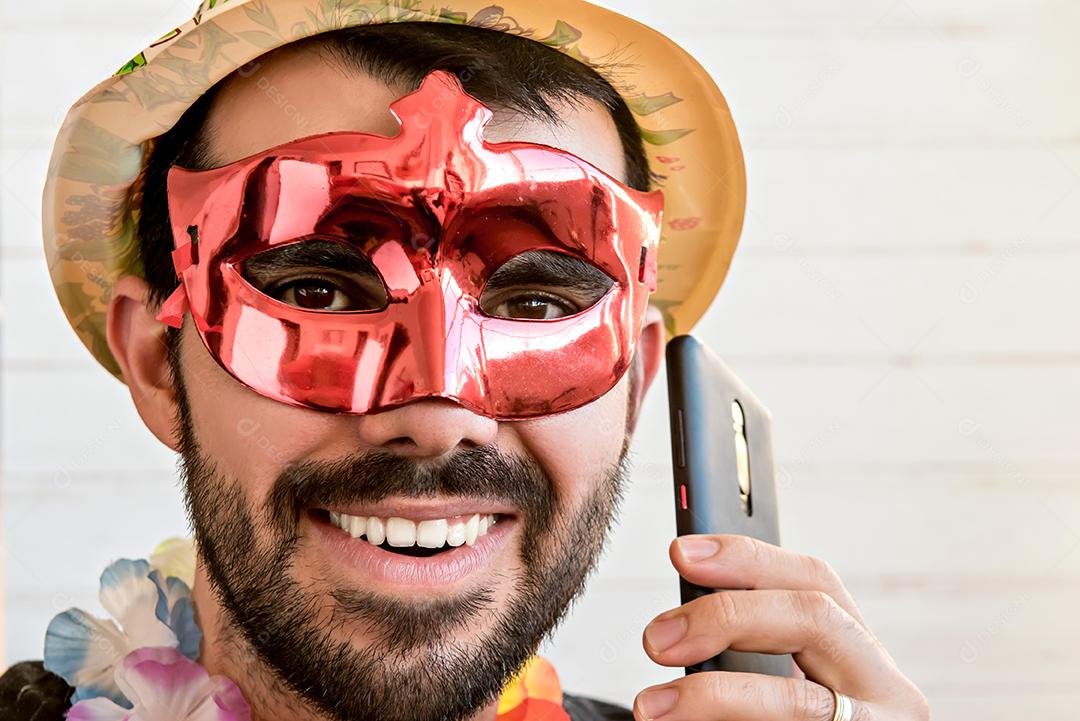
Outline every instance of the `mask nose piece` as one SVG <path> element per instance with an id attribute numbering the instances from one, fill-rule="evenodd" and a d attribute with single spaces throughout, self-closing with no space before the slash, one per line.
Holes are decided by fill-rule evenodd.
<path id="1" fill-rule="evenodd" d="M 487 390 L 483 379 L 485 375 L 481 328 L 474 309 L 449 270 L 424 269 L 420 273 L 420 284 L 408 301 L 415 310 L 410 321 L 403 330 L 409 356 L 402 365 L 398 379 L 403 402 L 425 398 L 442 398 L 461 404 L 463 399 L 469 399 L 467 405 L 473 408 L 481 407 Z"/>

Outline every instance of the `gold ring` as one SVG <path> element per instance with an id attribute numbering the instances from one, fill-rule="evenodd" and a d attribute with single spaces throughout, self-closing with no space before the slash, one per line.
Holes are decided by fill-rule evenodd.
<path id="1" fill-rule="evenodd" d="M 848 697 L 830 688 L 834 698 L 834 713 L 832 721 L 852 721 L 854 708 L 852 700 Z"/>

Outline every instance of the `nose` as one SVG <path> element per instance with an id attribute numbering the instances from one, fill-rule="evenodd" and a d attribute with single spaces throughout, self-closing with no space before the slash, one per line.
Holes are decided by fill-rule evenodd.
<path id="1" fill-rule="evenodd" d="M 411 402 L 397 408 L 363 416 L 360 423 L 361 441 L 371 448 L 421 459 L 435 459 L 460 449 L 486 445 L 495 441 L 499 422 L 475 413 L 451 401 L 443 399 L 425 399 Z"/>

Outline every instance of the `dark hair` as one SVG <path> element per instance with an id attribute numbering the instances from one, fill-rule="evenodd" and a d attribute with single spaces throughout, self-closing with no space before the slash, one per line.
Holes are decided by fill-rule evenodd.
<path id="1" fill-rule="evenodd" d="M 508 33 L 474 26 L 428 22 L 411 22 L 348 27 L 314 36 L 283 47 L 314 46 L 345 67 L 367 73 L 389 84 L 417 88 L 424 75 L 436 69 L 455 73 L 467 92 L 494 109 L 507 109 L 554 124 L 561 122 L 556 106 L 562 103 L 578 104 L 585 99 L 595 100 L 610 112 L 624 149 L 627 186 L 648 191 L 652 177 L 638 126 L 623 98 L 595 69 L 543 43 Z M 140 257 L 152 304 L 160 304 L 179 285 L 170 259 L 173 246 L 166 193 L 166 174 L 173 163 L 188 168 L 213 167 L 206 135 L 206 119 L 217 92 L 233 75 L 228 76 L 195 101 L 173 127 L 154 141 L 145 172 L 138 228 Z"/>

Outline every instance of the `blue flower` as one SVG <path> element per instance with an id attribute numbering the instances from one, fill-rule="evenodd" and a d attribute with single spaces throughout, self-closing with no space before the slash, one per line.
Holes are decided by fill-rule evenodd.
<path id="1" fill-rule="evenodd" d="M 195 622 L 189 587 L 180 579 L 165 576 L 145 560 L 121 559 L 110 565 L 102 574 L 99 600 L 113 619 L 100 619 L 75 607 L 57 614 L 48 626 L 45 639 L 44 666 L 76 688 L 73 701 L 103 696 L 122 706 L 131 707 L 114 678 L 116 667 L 131 651 L 145 647 L 173 647 L 193 661 L 198 656 L 201 632 Z"/>
<path id="2" fill-rule="evenodd" d="M 149 572 L 149 577 L 155 584 L 159 590 L 158 601 L 155 607 L 155 616 L 172 630 L 178 640 L 178 650 L 185 656 L 194 661 L 198 659 L 202 634 L 195 620 L 190 588 L 184 581 L 174 576 L 164 577 L 160 570 L 154 569 Z"/>

